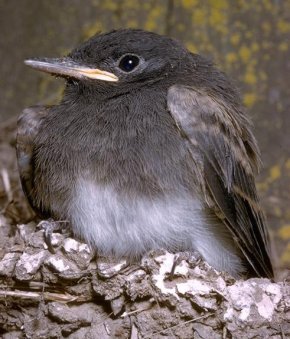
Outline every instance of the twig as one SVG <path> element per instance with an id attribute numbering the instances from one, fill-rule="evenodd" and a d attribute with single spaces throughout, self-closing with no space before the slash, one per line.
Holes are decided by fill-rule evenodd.
<path id="1" fill-rule="evenodd" d="M 30 300 L 39 301 L 43 300 L 48 301 L 69 302 L 75 301 L 79 298 L 78 297 L 67 294 L 62 294 L 47 292 L 42 292 L 38 293 L 38 292 L 16 291 L 0 291 L 0 300 L 5 300 L 9 297 L 25 300 Z"/>
<path id="2" fill-rule="evenodd" d="M 147 307 L 145 308 L 137 309 L 133 311 L 129 312 L 124 312 L 121 316 L 121 318 L 124 318 L 131 315 L 142 312 L 143 311 L 149 310 L 151 307 Z"/>
<path id="3" fill-rule="evenodd" d="M 2 168 L 1 171 L 1 175 L 4 187 L 5 193 L 6 193 L 8 202 L 11 202 L 13 199 L 13 195 L 12 193 L 10 181 L 8 172 L 6 168 Z"/>

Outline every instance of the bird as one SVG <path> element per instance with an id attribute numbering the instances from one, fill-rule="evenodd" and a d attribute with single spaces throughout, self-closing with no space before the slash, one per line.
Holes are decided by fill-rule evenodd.
<path id="1" fill-rule="evenodd" d="M 37 70 L 65 79 L 66 85 L 60 104 L 52 106 L 33 106 L 25 109 L 19 118 L 16 147 L 19 172 L 23 189 L 32 207 L 40 217 L 69 221 L 74 234 L 85 241 L 103 255 L 135 259 L 154 249 L 164 248 L 169 251 L 197 251 L 206 262 L 217 270 L 227 272 L 236 278 L 266 277 L 273 278 L 268 229 L 257 192 L 255 178 L 261 163 L 259 149 L 239 93 L 230 79 L 207 58 L 190 52 L 181 42 L 170 37 L 138 29 L 120 29 L 94 35 L 62 58 L 33 58 L 25 60 L 25 64 Z"/>

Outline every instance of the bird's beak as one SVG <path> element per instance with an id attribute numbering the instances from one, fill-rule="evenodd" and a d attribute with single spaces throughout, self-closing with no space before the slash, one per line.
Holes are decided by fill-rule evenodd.
<path id="1" fill-rule="evenodd" d="M 29 59 L 24 61 L 25 64 L 35 69 L 45 72 L 65 77 L 80 79 L 91 79 L 115 82 L 119 80 L 117 76 L 112 73 L 95 68 L 86 67 L 79 64 L 69 58 L 44 58 L 42 59 Z"/>

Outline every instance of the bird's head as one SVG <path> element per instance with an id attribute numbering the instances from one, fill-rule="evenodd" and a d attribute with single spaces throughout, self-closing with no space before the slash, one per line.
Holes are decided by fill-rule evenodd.
<path id="1" fill-rule="evenodd" d="M 75 85 L 85 87 L 92 88 L 96 91 L 105 91 L 111 93 L 125 92 L 168 77 L 179 69 L 185 70 L 186 63 L 190 69 L 191 65 L 192 55 L 178 42 L 170 38 L 153 33 L 140 30 L 127 29 L 123 29 L 104 34 L 96 35 L 85 42 L 71 52 L 67 57 L 51 59 L 45 58 L 30 59 L 25 61 L 25 64 L 34 68 L 54 75 L 63 77 L 67 79 L 69 86 Z"/>

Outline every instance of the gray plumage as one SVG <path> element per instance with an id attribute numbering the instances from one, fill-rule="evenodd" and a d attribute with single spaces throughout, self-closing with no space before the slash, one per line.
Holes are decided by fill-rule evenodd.
<path id="1" fill-rule="evenodd" d="M 18 162 L 23 187 L 31 204 L 40 215 L 69 220 L 75 233 L 83 238 L 103 254 L 112 254 L 118 256 L 138 257 L 150 249 L 162 247 L 171 250 L 198 250 L 207 262 L 219 270 L 225 270 L 234 275 L 273 277 L 273 273 L 269 253 L 268 235 L 255 187 L 255 175 L 259 166 L 259 152 L 237 92 L 227 78 L 203 57 L 190 53 L 179 43 L 169 38 L 138 30 L 120 30 L 94 37 L 70 53 L 68 57 L 60 60 L 54 59 L 30 60 L 26 63 L 35 68 L 67 78 L 67 85 L 63 99 L 59 105 L 47 108 L 35 107 L 25 110 L 19 121 L 17 145 Z"/>

